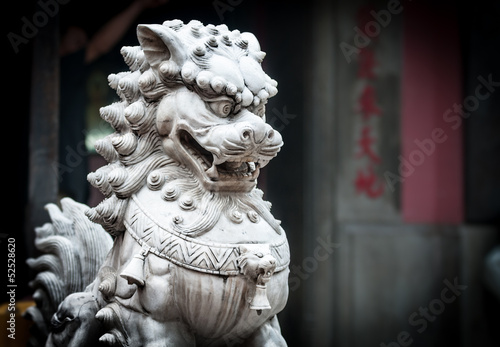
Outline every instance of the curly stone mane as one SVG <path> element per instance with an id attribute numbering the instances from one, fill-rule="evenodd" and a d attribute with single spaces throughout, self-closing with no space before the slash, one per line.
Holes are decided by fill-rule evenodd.
<path id="1" fill-rule="evenodd" d="M 203 26 L 199 21 L 192 21 L 186 24 L 178 20 L 163 22 L 163 27 L 173 30 L 183 43 L 184 49 L 170 54 L 184 56 L 182 67 L 173 59 L 163 61 L 155 58 L 155 47 L 144 50 L 140 46 L 123 47 L 121 53 L 131 71 L 109 75 L 109 86 L 116 91 L 121 100 L 100 109 L 101 117 L 115 129 L 114 133 L 98 141 L 95 146 L 98 153 L 105 158 L 108 164 L 89 174 L 87 180 L 104 194 L 105 198 L 99 205 L 85 212 L 90 220 L 100 224 L 114 237 L 126 230 L 123 221 L 129 199 L 145 185 L 154 190 L 161 190 L 165 200 L 176 200 L 183 191 L 190 191 L 190 196 L 213 207 L 214 211 L 207 216 L 188 225 L 173 224 L 174 228 L 191 235 L 208 230 L 214 224 L 221 213 L 226 213 L 228 217 L 237 221 L 241 216 L 233 211 L 250 210 L 255 211 L 277 229 L 276 222 L 269 212 L 270 204 L 262 200 L 262 192 L 256 189 L 237 199 L 230 195 L 217 194 L 217 203 L 213 202 L 214 194 L 204 190 L 186 167 L 166 155 L 163 149 L 156 125 L 156 112 L 161 99 L 182 86 L 202 96 L 226 95 L 234 100 L 234 112 L 244 107 L 263 117 L 266 100 L 277 93 L 276 82 L 265 74 L 265 87 L 256 92 L 246 87 L 241 90 L 223 78 L 212 73 L 209 58 L 215 55 L 224 56 L 236 61 L 243 58 L 261 62 L 265 55 L 261 50 L 253 35 L 230 30 L 224 25 L 215 26 L 211 25 Z M 146 29 L 139 32 L 139 41 L 149 40 Z M 178 201 L 185 204 L 186 200 Z"/>

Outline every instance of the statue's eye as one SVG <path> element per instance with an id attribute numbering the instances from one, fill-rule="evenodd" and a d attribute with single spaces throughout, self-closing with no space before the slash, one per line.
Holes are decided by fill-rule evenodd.
<path id="1" fill-rule="evenodd" d="M 231 112 L 233 108 L 233 103 L 227 100 L 220 100 L 218 101 L 209 102 L 209 105 L 212 111 L 217 115 L 224 118 L 228 116 Z"/>

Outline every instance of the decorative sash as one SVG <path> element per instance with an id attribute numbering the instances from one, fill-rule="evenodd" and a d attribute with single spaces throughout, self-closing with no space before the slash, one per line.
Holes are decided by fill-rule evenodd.
<path id="1" fill-rule="evenodd" d="M 237 263 L 237 259 L 243 253 L 242 248 L 255 246 L 255 244 L 225 244 L 199 240 L 162 227 L 151 214 L 147 213 L 135 195 L 130 200 L 126 218 L 124 223 L 128 232 L 142 247 L 141 257 L 146 257 L 148 252 L 185 268 L 206 273 L 225 276 L 234 276 L 240 273 Z M 290 259 L 289 248 L 286 236 L 280 242 L 262 246 L 268 246 L 271 254 L 276 260 L 276 267 L 275 272 L 281 271 L 288 267 Z"/>

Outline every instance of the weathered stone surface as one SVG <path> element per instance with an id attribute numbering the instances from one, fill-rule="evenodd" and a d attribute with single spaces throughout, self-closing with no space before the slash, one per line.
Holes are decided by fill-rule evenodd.
<path id="1" fill-rule="evenodd" d="M 290 256 L 285 232 L 270 212 L 271 204 L 263 199 L 263 192 L 255 187 L 260 170 L 278 153 L 283 143 L 281 135 L 265 122 L 265 106 L 268 99 L 277 93 L 277 82 L 264 73 L 260 65 L 265 55 L 253 34 L 230 30 L 224 25 L 206 25 L 194 20 L 188 23 L 175 20 L 158 24 L 138 26 L 137 31 L 140 46 L 122 48 L 121 52 L 131 71 L 109 75 L 110 86 L 116 90 L 121 100 L 100 110 L 102 118 L 112 125 L 116 132 L 97 142 L 96 149 L 109 163 L 88 175 L 90 183 L 101 190 L 105 198 L 99 205 L 84 212 L 99 229 L 103 228 L 114 237 L 114 242 L 92 283 L 81 292 L 58 300 L 59 309 L 54 316 L 47 346 L 78 346 L 98 343 L 116 346 L 221 345 L 244 343 L 251 345 L 285 345 L 276 316 L 285 306 L 288 296 L 288 267 Z M 72 253 L 83 257 L 91 250 L 84 246 Z M 55 232 L 62 239 L 66 238 L 65 232 L 58 229 L 54 220 Z M 56 275 L 53 282 L 64 283 L 65 277 Z M 68 222 L 75 226 L 77 216 L 69 215 Z"/>

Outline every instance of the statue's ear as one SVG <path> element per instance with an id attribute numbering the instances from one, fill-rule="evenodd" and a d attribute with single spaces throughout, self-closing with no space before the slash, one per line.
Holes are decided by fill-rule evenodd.
<path id="1" fill-rule="evenodd" d="M 138 39 L 147 61 L 152 68 L 157 68 L 160 63 L 169 60 L 175 62 L 178 66 L 182 66 L 187 58 L 186 51 L 183 45 L 179 39 L 175 31 L 162 25 L 156 24 L 150 25 L 138 25 L 137 30 Z"/>

